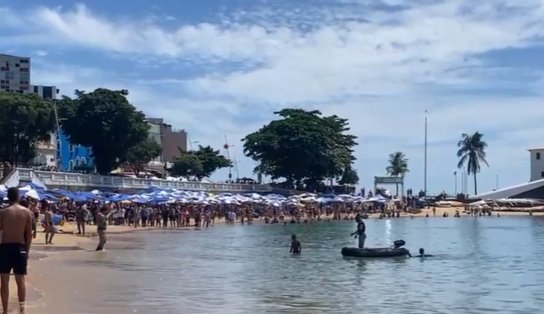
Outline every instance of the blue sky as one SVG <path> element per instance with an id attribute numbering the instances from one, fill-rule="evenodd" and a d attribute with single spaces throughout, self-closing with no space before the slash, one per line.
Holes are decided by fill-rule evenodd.
<path id="1" fill-rule="evenodd" d="M 430 192 L 453 191 L 456 166 L 456 144 L 462 133 L 483 132 L 488 143 L 489 168 L 481 169 L 480 191 L 495 188 L 497 174 L 500 187 L 529 180 L 529 147 L 544 146 L 542 117 L 544 113 L 544 2 L 537 0 L 442 1 L 426 0 L 407 1 L 393 0 L 303 0 L 299 1 L 233 0 L 140 1 L 118 0 L 98 0 L 76 3 L 68 1 L 0 0 L 0 52 L 32 57 L 32 80 L 34 84 L 57 85 L 64 94 L 71 95 L 74 89 L 92 90 L 98 87 L 128 89 L 132 103 L 150 116 L 163 117 L 176 128 L 188 130 L 191 140 L 221 148 L 226 134 L 233 147 L 231 153 L 237 157 L 240 176 L 250 175 L 255 162 L 243 157 L 240 139 L 273 118 L 273 111 L 289 106 L 320 110 L 326 114 L 336 114 L 350 119 L 353 133 L 359 137 L 356 166 L 361 178 L 361 186 L 371 187 L 373 176 L 384 174 L 389 152 L 404 151 L 409 159 L 410 170 L 406 186 L 418 191 L 423 185 L 423 146 L 424 112 L 429 111 L 429 162 L 428 183 Z M 213 178 L 224 179 L 227 171 L 219 171 Z"/>

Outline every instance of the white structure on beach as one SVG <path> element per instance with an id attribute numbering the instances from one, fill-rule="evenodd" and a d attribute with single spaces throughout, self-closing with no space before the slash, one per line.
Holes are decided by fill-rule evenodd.
<path id="1" fill-rule="evenodd" d="M 530 181 L 528 182 L 492 191 L 479 194 L 474 198 L 486 200 L 493 200 L 507 198 L 520 198 L 539 199 L 544 200 L 544 148 L 535 148 L 533 149 L 529 149 L 530 155 Z"/>
<path id="2" fill-rule="evenodd" d="M 534 181 L 542 179 L 544 179 L 544 148 L 536 148 L 532 149 L 529 149 L 530 155 L 530 166 L 531 172 L 530 181 Z"/>

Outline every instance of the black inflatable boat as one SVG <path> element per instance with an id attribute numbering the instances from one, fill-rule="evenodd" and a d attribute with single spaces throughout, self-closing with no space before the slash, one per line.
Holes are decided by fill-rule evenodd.
<path id="1" fill-rule="evenodd" d="M 362 248 L 364 249 L 357 248 L 353 248 L 344 247 L 341 252 L 343 256 L 354 257 L 379 258 L 399 257 L 403 257 L 410 256 L 410 252 L 406 249 L 401 247 L 405 245 L 405 240 L 395 240 L 392 247 L 386 248 Z"/>
<path id="2" fill-rule="evenodd" d="M 400 257 L 410 256 L 410 254 L 408 250 L 404 248 L 366 248 L 362 249 L 356 248 L 352 248 L 344 247 L 341 252 L 343 256 L 354 257 L 377 258 Z"/>

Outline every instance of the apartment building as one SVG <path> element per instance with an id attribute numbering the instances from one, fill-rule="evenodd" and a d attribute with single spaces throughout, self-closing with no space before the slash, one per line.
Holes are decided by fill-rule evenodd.
<path id="1" fill-rule="evenodd" d="M 30 58 L 4 54 L 0 54 L 0 91 L 16 92 L 21 93 L 26 93 L 30 92 L 30 84 L 31 80 L 30 71 L 31 68 L 30 63 Z"/>
<path id="2" fill-rule="evenodd" d="M 171 125 L 164 122 L 164 119 L 158 118 L 148 118 L 147 121 L 150 126 L 150 137 L 158 143 L 162 148 L 162 154 L 153 161 L 168 162 L 173 162 L 178 155 L 179 157 L 179 148 L 183 151 L 187 151 L 187 132 L 184 130 L 174 130 Z"/>

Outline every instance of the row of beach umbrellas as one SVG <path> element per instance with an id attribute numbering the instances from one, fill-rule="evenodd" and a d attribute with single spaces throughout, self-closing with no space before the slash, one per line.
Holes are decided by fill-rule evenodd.
<path id="1" fill-rule="evenodd" d="M 46 200 L 51 202 L 55 202 L 67 199 L 76 202 L 86 202 L 90 201 L 107 202 L 122 202 L 140 204 L 157 204 L 180 203 L 205 204 L 231 204 L 236 205 L 246 203 L 250 203 L 265 204 L 271 206 L 280 207 L 284 205 L 292 205 L 297 206 L 309 203 L 368 203 L 372 202 L 385 203 L 387 199 L 379 195 L 375 197 L 368 198 L 346 194 L 335 195 L 331 194 L 320 195 L 312 193 L 306 193 L 287 197 L 279 194 L 266 194 L 248 193 L 244 194 L 228 193 L 211 193 L 200 191 L 189 191 L 173 189 L 166 189 L 155 187 L 151 187 L 138 193 L 130 194 L 113 193 L 96 190 L 88 192 L 78 192 L 59 189 L 48 190 L 44 188 L 31 183 L 19 189 L 21 196 L 41 201 Z M 5 199 L 7 195 L 7 188 L 0 184 L 0 197 Z"/>

